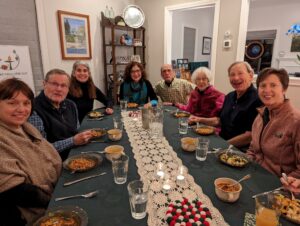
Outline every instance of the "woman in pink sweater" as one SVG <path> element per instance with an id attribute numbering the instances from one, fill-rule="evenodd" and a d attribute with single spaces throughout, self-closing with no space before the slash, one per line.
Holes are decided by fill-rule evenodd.
<path id="1" fill-rule="evenodd" d="M 192 82 L 196 84 L 196 88 L 191 92 L 189 100 L 187 105 L 176 103 L 175 106 L 182 110 L 188 111 L 193 115 L 199 117 L 206 117 L 208 118 L 218 116 L 219 113 L 223 105 L 225 95 L 219 91 L 214 88 L 210 83 L 212 79 L 211 73 L 209 69 L 205 67 L 200 67 L 193 72 L 192 77 Z"/>
<path id="2" fill-rule="evenodd" d="M 266 68 L 258 75 L 256 83 L 257 83 L 259 97 L 265 106 L 258 109 L 259 114 L 257 116 L 252 127 L 252 140 L 248 151 L 247 152 L 248 156 L 272 173 L 280 177 L 282 173 L 286 173 L 289 176 L 300 178 L 300 112 L 293 107 L 290 102 L 285 96 L 289 82 L 289 77 L 285 69 L 280 69 Z"/>

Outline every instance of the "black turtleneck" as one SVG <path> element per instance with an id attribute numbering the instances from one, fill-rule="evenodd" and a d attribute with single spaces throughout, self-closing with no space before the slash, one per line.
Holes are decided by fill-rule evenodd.
<path id="1" fill-rule="evenodd" d="M 88 91 L 88 87 L 87 83 L 80 83 L 80 85 L 82 92 L 83 95 L 82 96 L 78 98 L 70 95 L 70 92 L 67 97 L 69 99 L 70 99 L 75 102 L 76 105 L 78 110 L 78 118 L 81 123 L 86 114 L 92 110 L 93 108 L 94 99 L 90 98 L 89 95 Z M 96 86 L 96 100 L 100 101 L 102 103 L 107 107 L 112 107 L 112 104 L 102 92 Z"/>

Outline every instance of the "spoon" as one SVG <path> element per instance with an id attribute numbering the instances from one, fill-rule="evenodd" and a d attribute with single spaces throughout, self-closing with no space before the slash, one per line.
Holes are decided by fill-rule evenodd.
<path id="1" fill-rule="evenodd" d="M 228 187 L 234 186 L 238 184 L 243 181 L 251 178 L 251 174 L 248 174 L 246 175 L 236 182 L 232 184 L 228 185 Z"/>
<path id="2" fill-rule="evenodd" d="M 288 178 L 286 174 L 284 173 L 282 173 L 282 176 L 285 181 L 289 184 L 290 184 L 288 180 Z M 291 199 L 294 200 L 295 200 L 295 198 L 293 192 L 289 190 L 291 194 Z"/>
<path id="3" fill-rule="evenodd" d="M 230 152 L 232 147 L 233 147 L 233 145 L 229 145 L 229 146 L 226 151 L 225 153 L 227 156 L 228 152 Z"/>
<path id="4" fill-rule="evenodd" d="M 84 151 L 80 153 L 83 154 L 87 154 L 92 153 L 103 154 L 106 152 L 104 151 Z"/>
<path id="5" fill-rule="evenodd" d="M 86 198 L 91 198 L 95 196 L 99 193 L 99 190 L 95 190 L 97 191 L 90 192 L 85 194 L 77 195 L 68 196 L 57 198 L 56 197 L 55 201 L 59 201 L 67 199 L 75 198 L 79 197 Z"/>

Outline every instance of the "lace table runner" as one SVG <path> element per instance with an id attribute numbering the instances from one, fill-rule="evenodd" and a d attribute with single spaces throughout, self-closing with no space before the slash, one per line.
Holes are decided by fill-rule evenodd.
<path id="1" fill-rule="evenodd" d="M 125 128 L 128 135 L 138 170 L 139 175 L 141 176 L 141 180 L 145 183 L 149 183 L 149 195 L 147 208 L 148 214 L 148 226 L 164 226 L 168 225 L 165 218 L 168 204 L 177 200 L 182 200 L 184 197 L 190 200 L 193 200 L 197 198 L 209 208 L 213 218 L 213 225 L 218 226 L 228 225 L 218 210 L 213 205 L 208 197 L 203 192 L 200 186 L 195 183 L 194 179 L 191 175 L 187 174 L 184 184 L 176 182 L 176 178 L 179 166 L 182 165 L 182 160 L 178 158 L 176 153 L 169 144 L 165 137 L 157 138 L 151 138 L 149 131 L 142 128 L 142 123 L 140 119 L 129 117 L 127 112 L 122 112 Z M 157 164 L 161 162 L 165 165 L 165 172 L 169 173 L 171 181 L 171 189 L 166 193 L 162 188 L 162 182 L 155 177 Z"/>

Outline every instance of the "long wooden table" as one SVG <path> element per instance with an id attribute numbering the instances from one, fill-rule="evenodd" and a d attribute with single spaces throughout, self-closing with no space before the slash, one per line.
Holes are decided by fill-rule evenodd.
<path id="1" fill-rule="evenodd" d="M 139 178 L 135 161 L 126 132 L 124 132 L 122 140 L 116 142 L 94 143 L 72 149 L 69 156 L 78 154 L 83 151 L 89 151 L 102 150 L 107 146 L 114 144 L 119 144 L 124 146 L 126 154 L 130 157 L 129 164 L 128 179 L 126 184 L 118 185 L 114 183 L 112 173 L 111 164 L 105 158 L 101 166 L 88 172 L 71 174 L 64 169 L 55 189 L 52 200 L 49 204 L 49 208 L 68 205 L 76 205 L 83 209 L 87 212 L 90 226 L 129 226 L 133 225 L 138 226 L 143 226 L 147 225 L 147 218 L 140 220 L 136 220 L 131 217 L 127 188 L 128 182 Z M 202 187 L 203 191 L 211 200 L 214 206 L 219 209 L 228 224 L 234 226 L 243 226 L 244 218 L 246 212 L 254 214 L 255 204 L 252 195 L 273 189 L 281 186 L 279 179 L 265 170 L 257 164 L 253 163 L 244 168 L 235 168 L 222 164 L 213 154 L 209 154 L 206 161 L 200 162 L 195 159 L 194 153 L 188 153 L 181 150 L 180 143 L 181 136 L 178 134 L 177 123 L 177 119 L 172 116 L 169 112 L 165 112 L 164 117 L 164 135 L 177 154 L 182 160 L 184 165 L 188 167 L 189 172 L 194 178 L 196 183 Z M 250 180 L 243 182 L 243 189 L 240 197 L 238 201 L 232 204 L 223 202 L 216 197 L 213 183 L 216 178 L 221 177 L 229 177 L 236 180 L 249 173 L 253 176 Z M 86 119 L 82 122 L 81 130 L 92 128 L 105 128 L 109 129 L 113 127 L 112 116 L 105 116 L 103 120 L 99 121 L 90 121 Z M 57 202 L 53 198 L 70 195 L 86 193 L 98 189 L 100 194 L 90 199 L 73 199 Z M 65 187 L 62 185 L 67 181 L 94 174 L 99 172 L 107 172 L 106 175 L 98 177 Z M 216 135 L 207 136 L 210 140 L 210 148 L 224 148 L 229 146 L 226 141 Z M 281 222 L 283 226 L 296 225 L 281 218 Z M 190 129 L 187 136 L 199 136 Z M 114 115 L 120 115 L 120 112 L 116 109 Z M 167 108 L 172 110 L 172 107 Z"/>

